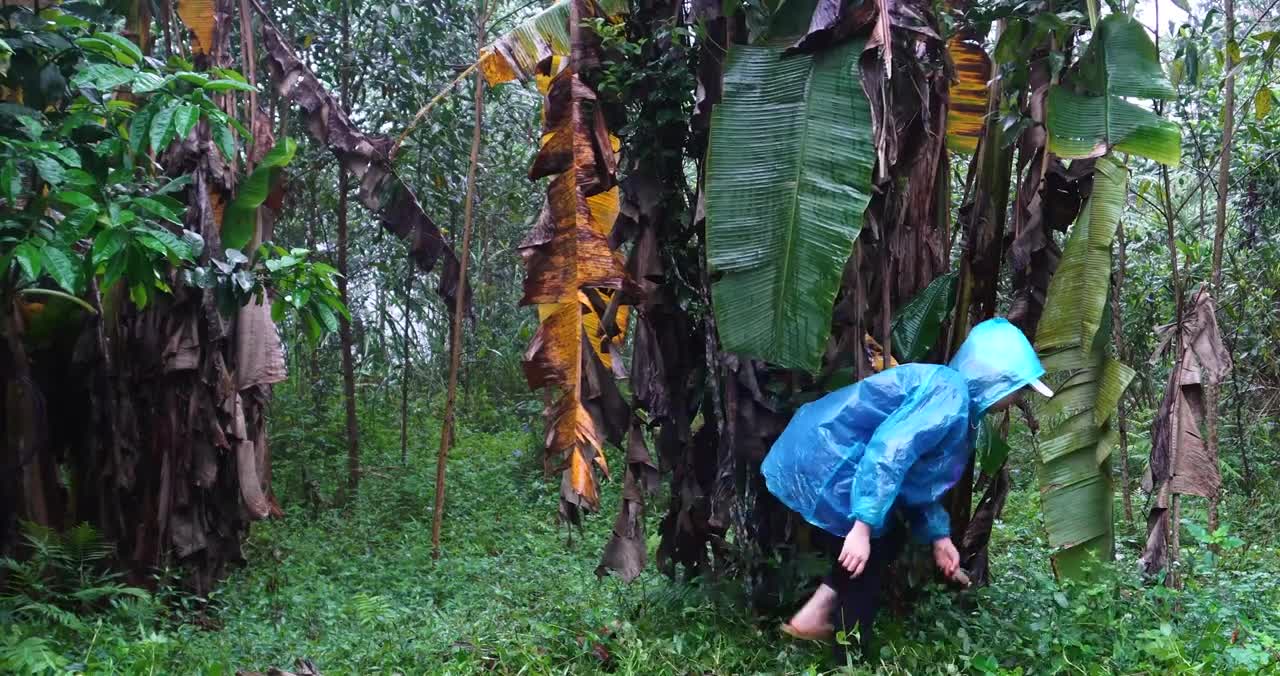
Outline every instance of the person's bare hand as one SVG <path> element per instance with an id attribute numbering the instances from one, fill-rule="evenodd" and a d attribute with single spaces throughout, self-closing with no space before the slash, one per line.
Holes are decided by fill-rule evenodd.
<path id="1" fill-rule="evenodd" d="M 950 537 L 944 537 L 933 542 L 933 554 L 936 565 L 946 578 L 955 580 L 960 562 L 959 554 Z"/>
<path id="2" fill-rule="evenodd" d="M 870 555 L 870 527 L 862 521 L 857 521 L 847 535 L 838 559 L 841 565 L 850 573 L 851 577 L 856 577 L 860 575 L 865 567 Z"/>

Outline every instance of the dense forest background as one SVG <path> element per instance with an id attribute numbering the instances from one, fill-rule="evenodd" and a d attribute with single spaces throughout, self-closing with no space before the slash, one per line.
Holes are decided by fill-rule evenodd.
<path id="1" fill-rule="evenodd" d="M 527 303 L 522 244 L 537 225 L 549 181 L 528 179 L 543 142 L 544 98 L 532 83 L 473 84 L 477 47 L 505 37 L 547 8 L 540 0 L 327 1 L 251 0 L 220 5 L 258 17 L 231 21 L 229 63 L 246 74 L 242 26 L 270 24 L 364 133 L 402 140 L 393 165 L 450 248 L 460 253 L 469 213 L 470 247 L 445 512 L 436 512 L 436 465 L 449 394 L 453 308 L 439 291 L 445 265 L 426 273 L 376 212 L 357 198 L 357 186 L 331 147 L 308 134 L 309 115 L 270 87 L 269 49 L 259 40 L 253 51 L 265 125 L 297 147 L 272 178 L 280 196 L 263 261 L 253 292 L 317 296 L 277 315 L 287 373 L 261 411 L 270 439 L 270 518 L 254 522 L 233 565 L 196 580 L 175 556 L 150 569 L 117 565 L 111 533 L 92 527 L 22 525 L 21 545 L 5 552 L 0 618 L 0 671 L 18 673 L 230 673 L 279 667 L 303 673 L 815 673 L 832 667 L 823 648 L 785 642 L 773 628 L 828 564 L 805 534 L 754 549 L 736 528 L 700 543 L 703 559 L 689 555 L 676 519 L 691 484 L 661 481 L 638 518 L 647 565 L 629 582 L 597 568 L 631 501 L 633 446 L 604 443 L 612 480 L 600 479 L 596 514 L 566 514 L 562 476 L 544 471 L 548 391 L 530 391 L 525 362 L 541 318 Z M 1105 280 L 1106 320 L 1098 331 L 1107 351 L 1137 372 L 1119 403 L 1116 455 L 1105 469 L 1114 482 L 1114 554 L 1078 575 L 1055 575 L 1037 475 L 1040 441 L 1021 412 L 1006 419 L 1001 463 L 1010 484 L 982 554 L 989 584 L 964 591 L 944 588 L 905 563 L 880 655 L 853 669 L 879 673 L 1256 673 L 1280 670 L 1280 347 L 1280 11 L 1272 0 L 1152 3 L 1013 3 L 928 3 L 947 39 L 957 27 L 984 26 L 974 41 L 994 58 L 993 77 L 1017 88 L 1020 47 L 1064 29 L 1037 22 L 1050 9 L 1083 45 L 1092 14 L 1135 14 L 1152 39 L 1173 94 L 1141 103 L 1181 130 L 1181 160 L 1163 165 L 1117 146 L 1131 174 Z M 620 139 L 624 205 L 628 177 L 665 168 L 668 218 L 700 234 L 706 122 L 700 60 L 718 36 L 697 3 L 638 2 L 626 19 L 593 23 L 603 54 L 595 87 L 611 105 L 610 130 Z M 1215 391 L 1220 499 L 1184 495 L 1173 522 L 1174 562 L 1144 575 L 1152 443 L 1171 424 L 1165 397 L 1177 351 L 1159 327 L 1196 314 L 1202 284 L 1231 364 Z M 4 157 L 19 168 L 29 152 L 19 104 L 39 110 L 49 122 L 65 95 L 14 102 L 13 91 L 44 92 L 46 70 L 23 71 L 31 53 L 76 72 L 73 42 L 42 45 L 33 36 L 57 30 L 135 35 L 142 20 L 158 57 L 191 56 L 175 2 L 5 3 Z M 945 150 L 943 272 L 966 270 L 967 223 L 973 223 L 974 148 Z M 697 352 L 712 308 L 709 279 L 676 279 L 671 305 L 692 323 Z M 971 313 L 1016 314 L 1023 282 L 999 261 L 987 276 L 995 306 Z M 722 11 L 751 32 L 784 13 L 783 3 L 747 0 Z M 1003 109 L 993 120 L 1010 150 L 1035 121 Z M 769 372 L 766 388 L 813 392 L 835 386 Z M 30 188 L 5 172 L 6 227 Z M 665 260 L 703 260 L 699 243 L 684 251 L 663 240 Z M 288 254 L 308 260 L 307 278 L 279 274 Z M 683 463 L 660 452 L 655 422 L 653 464 L 668 473 Z M 5 275 L 42 277 L 11 252 Z M 131 297 L 163 304 L 166 290 L 156 286 Z M 631 364 L 636 347 L 621 340 L 613 358 Z M 433 556 L 432 519 L 443 516 L 439 557 Z M 484 90 L 479 146 L 473 147 L 478 92 Z M 1007 190 L 999 219 L 1021 207 Z M 179 262 L 184 253 L 171 248 L 153 263 Z M 685 385 L 701 393 L 703 372 L 694 370 Z M 638 397 L 636 382 L 621 380 L 622 397 Z M 78 421 L 67 404 L 50 401 L 51 410 Z M 695 431 L 716 415 L 703 411 L 690 421 Z M 342 296 L 350 318 L 329 308 Z M 938 342 L 957 333 L 945 323 Z"/>

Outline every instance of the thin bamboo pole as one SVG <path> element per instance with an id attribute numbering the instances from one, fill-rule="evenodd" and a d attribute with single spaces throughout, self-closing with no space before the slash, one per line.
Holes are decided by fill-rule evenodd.
<path id="1" fill-rule="evenodd" d="M 1223 135 L 1219 166 L 1215 227 L 1212 254 L 1211 287 L 1216 300 L 1221 294 L 1222 260 L 1226 227 L 1227 206 L 1230 187 L 1230 165 L 1232 152 L 1235 105 L 1235 77 L 1232 50 L 1224 50 L 1226 59 L 1223 68 L 1227 73 L 1224 85 L 1224 106 L 1222 116 Z M 1208 453 L 1215 463 L 1219 463 L 1219 396 L 1221 391 L 1218 382 L 1210 381 L 1205 386 L 1206 424 L 1208 435 Z M 1209 499 L 1208 514 L 1208 527 L 1211 533 L 1217 530 L 1219 523 L 1220 490 Z M 1225 31 L 1228 44 L 1234 40 L 1235 22 L 1234 0 L 1225 0 Z"/>
<path id="2" fill-rule="evenodd" d="M 467 272 L 473 220 L 478 158 L 481 142 L 483 111 L 484 79 L 478 71 L 475 75 L 474 95 L 475 103 L 474 123 L 467 182 L 459 276 L 461 290 L 455 303 L 451 335 L 449 379 L 439 453 L 437 459 L 432 535 L 432 555 L 435 560 L 441 556 L 440 541 L 446 488 L 445 484 L 447 457 L 452 445 L 455 425 L 455 406 L 458 375 L 461 360 L 463 319 L 468 298 Z M 483 48 L 485 34 L 484 30 L 487 13 L 483 0 L 481 0 L 477 18 L 477 51 Z"/>

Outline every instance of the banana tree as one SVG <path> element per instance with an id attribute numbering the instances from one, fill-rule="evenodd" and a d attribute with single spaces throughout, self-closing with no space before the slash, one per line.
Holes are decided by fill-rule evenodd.
<path id="1" fill-rule="evenodd" d="M 1048 150 L 1081 162 L 1094 162 L 1091 193 L 1070 232 L 1059 268 L 1051 280 L 1034 342 L 1057 389 L 1055 396 L 1039 408 L 1042 427 L 1037 466 L 1045 524 L 1057 574 L 1079 577 L 1090 559 L 1109 560 L 1113 549 L 1110 456 L 1119 434 L 1112 417 L 1135 371 L 1109 355 L 1111 257 L 1112 241 L 1126 204 L 1129 170 L 1112 153 L 1119 150 L 1167 164 L 1177 164 L 1180 148 L 1178 129 L 1127 98 L 1168 98 L 1173 92 L 1161 70 L 1154 45 L 1136 19 L 1118 12 L 1101 19 L 1089 45 L 1066 80 L 1050 88 L 1047 101 Z"/>

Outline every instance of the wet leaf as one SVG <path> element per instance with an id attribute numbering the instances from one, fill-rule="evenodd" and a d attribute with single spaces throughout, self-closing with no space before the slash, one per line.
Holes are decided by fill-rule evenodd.
<path id="1" fill-rule="evenodd" d="M 892 346 L 904 362 L 913 362 L 921 360 L 937 342 L 943 326 L 955 305 L 957 273 L 950 273 L 937 278 L 899 310 L 893 320 Z"/>
<path id="2" fill-rule="evenodd" d="M 290 138 L 286 137 L 276 144 L 264 157 L 248 178 L 241 183 L 235 197 L 224 210 L 222 228 L 222 239 L 224 246 L 234 249 L 243 249 L 253 240 L 256 229 L 257 212 L 267 198 L 273 184 L 277 180 L 281 170 L 291 162 L 297 150 L 296 143 Z"/>
<path id="3" fill-rule="evenodd" d="M 1112 240 L 1126 201 L 1129 171 L 1109 154 L 1095 162 L 1092 192 L 1071 229 L 1058 269 L 1051 279 L 1035 343 L 1057 388 L 1054 397 L 1040 406 L 1042 427 L 1037 466 L 1046 533 L 1053 551 L 1054 570 L 1059 576 L 1079 577 L 1091 555 L 1109 561 L 1114 546 L 1112 528 L 1112 490 L 1108 463 L 1117 435 L 1110 425 L 1114 410 L 1134 371 L 1104 354 L 1111 334 L 1109 308 Z"/>
<path id="4" fill-rule="evenodd" d="M 725 350 L 760 358 L 782 367 L 816 370 L 830 331 L 832 308 L 843 268 L 852 251 L 870 195 L 871 168 L 874 160 L 870 108 L 856 73 L 863 42 L 854 41 L 817 55 L 803 54 L 782 58 L 783 48 L 734 45 L 727 58 L 723 101 L 714 108 L 707 171 L 707 257 L 712 279 L 712 296 L 720 339 Z"/>
<path id="5" fill-rule="evenodd" d="M 1049 131 L 1049 149 L 1063 158 L 1097 158 L 1112 150 L 1139 155 L 1175 167 L 1180 159 L 1180 132 L 1178 127 L 1148 109 L 1127 101 L 1124 97 L 1134 97 L 1163 99 L 1172 97 L 1174 92 L 1160 65 L 1154 44 L 1140 23 L 1124 14 L 1111 14 L 1104 19 L 1081 60 L 1077 86 L 1101 90 L 1094 93 L 1080 93 L 1067 84 L 1053 86 L 1048 94 L 1046 123 Z"/>
<path id="6" fill-rule="evenodd" d="M 72 294 L 78 294 L 78 280 L 77 265 L 70 254 L 49 243 L 41 251 L 45 271 L 62 289 Z"/>
<path id="7" fill-rule="evenodd" d="M 174 134 L 173 119 L 180 105 L 175 102 L 171 102 L 157 111 L 151 120 L 148 135 L 151 149 L 158 153 L 164 150 L 168 145 Z"/>

